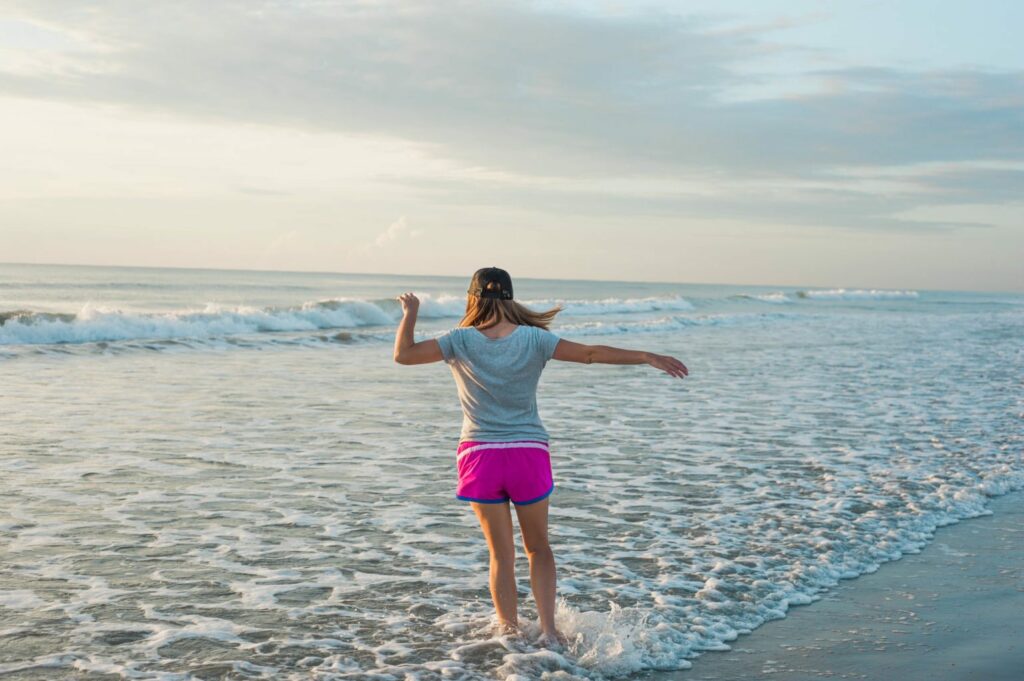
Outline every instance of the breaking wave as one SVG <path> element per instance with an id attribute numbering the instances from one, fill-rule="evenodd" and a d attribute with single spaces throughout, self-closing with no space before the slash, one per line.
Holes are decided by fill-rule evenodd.
<path id="1" fill-rule="evenodd" d="M 55 313 L 16 309 L 0 313 L 0 345 L 63 344 L 136 340 L 207 339 L 273 332 L 298 332 L 394 325 L 401 318 L 401 308 L 396 300 L 339 298 L 305 303 L 299 306 L 271 308 L 209 304 L 201 309 L 166 312 L 127 312 L 86 304 L 78 313 Z M 561 305 L 565 315 L 585 315 L 594 316 L 640 312 L 693 310 L 693 305 L 681 297 L 650 297 L 637 299 L 573 300 L 536 300 L 523 303 L 538 309 Z M 422 294 L 419 315 L 423 319 L 459 319 L 465 312 L 465 298 L 460 296 Z"/>
<path id="2" fill-rule="evenodd" d="M 813 299 L 863 300 L 882 299 L 896 299 L 919 298 L 919 292 L 911 290 L 844 289 L 840 289 L 814 290 L 806 290 L 796 291 L 798 298 Z"/>
<path id="3" fill-rule="evenodd" d="M 225 308 L 212 304 L 201 310 L 163 313 L 129 313 L 86 305 L 75 315 L 22 311 L 0 313 L 0 345 L 79 343 L 144 339 L 198 339 L 241 335 L 266 332 L 325 330 L 389 324 L 393 323 L 394 318 L 372 303 L 355 300 L 335 300 L 304 304 L 300 307 L 283 309 L 243 307 Z"/>

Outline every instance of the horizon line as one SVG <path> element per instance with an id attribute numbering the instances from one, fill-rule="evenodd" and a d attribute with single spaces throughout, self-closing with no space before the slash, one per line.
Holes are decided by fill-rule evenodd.
<path id="1" fill-rule="evenodd" d="M 887 290 L 911 290 L 917 292 L 950 293 L 989 293 L 1013 295 L 1024 295 L 1024 288 L 1018 291 L 986 289 L 941 289 L 917 287 L 910 288 L 902 287 L 877 288 L 873 286 L 867 287 L 863 285 L 821 285 L 762 283 L 697 282 L 644 280 L 538 277 L 516 276 L 516 280 L 640 284 L 652 284 L 694 286 L 729 286 L 738 287 L 747 286 L 803 289 L 848 290 L 854 289 Z M 171 270 L 219 272 L 238 272 L 300 274 L 379 276 L 398 277 L 462 278 L 473 275 L 431 274 L 413 274 L 386 272 L 348 272 L 325 270 L 262 269 L 242 267 L 218 267 L 167 266 L 79 263 L 53 262 L 16 262 L 0 261 L 0 266 L 7 265 L 72 267 L 122 269 Z"/>

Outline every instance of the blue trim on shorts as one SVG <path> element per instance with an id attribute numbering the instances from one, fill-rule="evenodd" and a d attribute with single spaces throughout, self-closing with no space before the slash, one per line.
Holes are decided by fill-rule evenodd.
<path id="1" fill-rule="evenodd" d="M 458 495 L 455 497 L 460 500 L 479 503 L 485 503 L 490 504 L 501 503 L 509 501 L 508 497 L 497 499 L 489 500 L 472 498 Z"/>
<path id="2" fill-rule="evenodd" d="M 533 499 L 525 501 L 520 502 L 512 501 L 516 506 L 529 505 L 543 500 L 549 496 L 553 491 L 554 485 L 553 483 L 550 489 L 542 495 Z"/>

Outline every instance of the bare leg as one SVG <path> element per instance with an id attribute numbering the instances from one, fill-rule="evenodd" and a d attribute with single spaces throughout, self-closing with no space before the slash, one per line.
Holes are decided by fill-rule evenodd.
<path id="1" fill-rule="evenodd" d="M 556 568 L 553 553 L 548 542 L 548 517 L 549 499 L 522 506 L 515 506 L 524 543 L 525 550 L 529 559 L 531 586 L 537 606 L 538 613 L 543 634 L 564 644 L 566 639 L 556 628 L 554 619 L 556 590 Z"/>
<path id="2" fill-rule="evenodd" d="M 511 515 L 508 503 L 470 503 L 479 520 L 490 550 L 490 588 L 502 633 L 518 633 L 517 592 L 514 568 L 515 553 Z"/>

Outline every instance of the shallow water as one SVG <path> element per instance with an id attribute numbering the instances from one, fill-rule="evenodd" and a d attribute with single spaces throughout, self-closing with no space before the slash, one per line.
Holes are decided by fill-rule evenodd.
<path id="1" fill-rule="evenodd" d="M 454 500 L 456 443 L 461 415 L 447 366 L 400 367 L 390 360 L 394 314 L 385 290 L 425 292 L 423 338 L 457 323 L 460 280 L 274 275 L 231 273 L 60 269 L 0 267 L 0 311 L 24 310 L 0 327 L 0 408 L 0 672 L 5 678 L 276 679 L 592 679 L 699 665 L 699 651 L 715 649 L 835 584 L 924 546 L 937 526 L 985 513 L 986 497 L 1024 486 L 1024 307 L 1020 296 L 921 292 L 829 291 L 571 282 L 522 283 L 526 299 L 573 301 L 554 331 L 570 338 L 674 354 L 691 367 L 683 382 L 645 367 L 549 364 L 540 382 L 540 411 L 551 434 L 556 489 L 551 498 L 551 535 L 559 568 L 559 625 L 574 641 L 564 654 L 536 649 L 527 639 L 491 638 L 486 549 L 469 506 Z M 521 618 L 531 634 L 535 613 L 520 555 Z M 344 298 L 356 319 L 302 316 Z M 219 306 L 182 325 L 181 320 L 211 302 Z M 262 315 L 287 328 L 252 327 Z"/>

